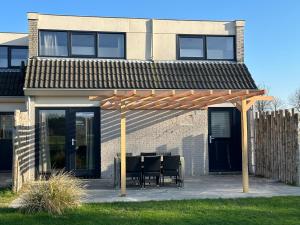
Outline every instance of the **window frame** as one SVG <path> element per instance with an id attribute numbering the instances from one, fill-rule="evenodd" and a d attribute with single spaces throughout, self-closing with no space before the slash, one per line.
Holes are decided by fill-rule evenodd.
<path id="1" fill-rule="evenodd" d="M 9 68 L 10 59 L 9 58 L 9 53 L 10 55 L 9 51 L 10 53 L 9 48 L 7 45 L 0 45 L 0 47 L 3 47 L 7 49 L 7 59 L 6 57 L 7 61 L 6 59 L 7 63 L 7 67 L 1 67 L 0 65 L 0 69 Z"/>
<path id="2" fill-rule="evenodd" d="M 89 58 L 110 59 L 127 59 L 127 36 L 126 32 L 114 32 L 90 31 L 70 30 L 61 30 L 43 29 L 39 29 L 38 32 L 38 55 L 39 57 L 60 58 Z M 67 34 L 67 48 L 68 56 L 55 56 L 41 55 L 40 52 L 40 42 L 41 32 L 66 32 Z M 123 35 L 124 39 L 124 57 L 98 57 L 98 50 L 99 40 L 98 35 L 101 34 L 119 34 Z M 80 33 L 85 34 L 94 34 L 96 39 L 95 42 L 95 54 L 94 56 L 82 55 L 73 55 L 71 51 L 72 46 L 71 43 L 71 37 L 72 33 L 76 33 L 76 34 Z"/>
<path id="3" fill-rule="evenodd" d="M 97 39 L 97 33 L 93 32 L 88 32 L 76 31 L 72 31 L 68 33 L 69 43 L 70 49 L 68 49 L 68 54 L 70 57 L 87 58 L 95 58 L 97 55 L 97 48 L 95 48 L 96 47 L 97 47 L 98 40 Z M 93 35 L 95 42 L 94 41 L 94 55 L 87 55 L 73 54 L 72 51 L 72 37 L 73 33 L 75 35 Z"/>
<path id="4" fill-rule="evenodd" d="M 176 41 L 176 59 L 179 60 L 193 60 L 197 61 L 201 60 L 208 61 L 236 61 L 236 36 L 234 35 L 214 35 L 190 34 L 177 34 Z M 207 37 L 229 37 L 233 38 L 233 59 L 208 59 L 207 56 Z M 204 57 L 180 57 L 180 37 L 184 37 L 193 38 L 202 37 L 204 42 L 203 45 Z"/>
<path id="5" fill-rule="evenodd" d="M 97 58 L 102 59 L 127 59 L 127 47 L 126 43 L 127 37 L 125 32 L 97 32 Z M 98 56 L 99 40 L 99 35 L 101 35 L 102 34 L 116 34 L 123 35 L 124 45 L 124 57 L 100 57 Z"/>
<path id="6" fill-rule="evenodd" d="M 177 57 L 175 57 L 179 60 L 205 60 L 206 58 L 206 40 L 204 35 L 194 35 L 184 34 L 180 34 L 182 35 L 177 35 L 177 44 L 176 42 L 177 50 Z M 203 57 L 181 57 L 180 54 L 180 40 L 181 36 L 183 38 L 202 38 L 203 42 Z"/>
<path id="7" fill-rule="evenodd" d="M 6 47 L 7 49 L 7 58 L 8 62 L 7 63 L 7 67 L 0 67 L 0 69 L 7 69 L 11 68 L 12 69 L 19 68 L 23 65 L 17 66 L 12 66 L 11 64 L 12 56 L 11 51 L 12 53 L 12 49 L 27 49 L 29 54 L 29 50 L 28 46 L 16 45 L 0 45 L 0 47 Z M 28 61 L 28 57 L 27 60 L 25 61 Z"/>
<path id="8" fill-rule="evenodd" d="M 68 31 L 60 30 L 46 30 L 42 29 L 38 31 L 38 56 L 41 57 L 45 57 L 62 58 L 68 58 L 70 54 L 70 39 L 69 41 L 70 37 L 68 36 L 70 36 Z M 67 35 L 67 52 L 68 56 L 56 56 L 42 55 L 41 52 L 41 32 L 57 32 L 66 33 Z"/>
<path id="9" fill-rule="evenodd" d="M 236 36 L 234 35 L 207 35 L 205 36 L 206 50 L 206 60 L 215 61 L 236 61 Z M 207 56 L 207 37 L 229 37 L 233 38 L 233 58 L 231 59 L 208 59 Z"/>

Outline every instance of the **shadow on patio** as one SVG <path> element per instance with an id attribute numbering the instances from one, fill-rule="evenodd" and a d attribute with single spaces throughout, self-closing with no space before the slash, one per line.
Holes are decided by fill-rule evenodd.
<path id="1" fill-rule="evenodd" d="M 87 194 L 88 194 L 84 202 L 105 202 L 132 201 L 134 202 L 143 201 L 176 200 L 191 199 L 224 198 L 260 197 L 282 196 L 293 195 L 300 196 L 300 187 L 291 186 L 267 179 L 250 176 L 250 191 L 246 194 L 242 192 L 242 179 L 241 175 L 210 175 L 208 176 L 194 177 L 186 178 L 184 188 L 170 187 L 146 187 L 145 189 L 137 188 L 127 188 L 127 197 L 119 197 L 120 191 L 119 189 L 113 189 L 110 180 L 85 180 L 88 189 Z"/>

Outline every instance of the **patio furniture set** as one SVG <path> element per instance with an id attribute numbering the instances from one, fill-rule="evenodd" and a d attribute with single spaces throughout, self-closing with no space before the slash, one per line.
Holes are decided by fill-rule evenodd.
<path id="1" fill-rule="evenodd" d="M 165 185 L 166 177 L 175 183 L 177 187 L 183 187 L 184 181 L 183 176 L 183 172 L 184 158 L 177 155 L 171 155 L 171 153 L 166 153 L 158 154 L 154 152 L 149 153 L 142 153 L 138 156 L 134 156 L 130 153 L 126 155 L 126 178 L 129 179 L 140 186 L 145 188 L 147 184 L 151 185 L 151 181 L 155 181 L 156 186 L 161 186 Z M 120 157 L 118 154 L 115 158 L 115 170 L 114 172 L 115 176 L 114 183 L 115 187 L 118 187 L 120 183 Z"/>

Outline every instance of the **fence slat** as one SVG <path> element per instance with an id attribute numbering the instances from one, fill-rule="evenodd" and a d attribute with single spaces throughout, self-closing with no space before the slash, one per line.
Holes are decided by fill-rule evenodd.
<path id="1" fill-rule="evenodd" d="M 298 126 L 299 121 L 298 117 L 299 115 L 293 111 L 284 110 L 286 111 L 279 110 L 278 112 L 266 113 L 255 113 L 255 150 L 254 154 L 256 167 L 255 172 L 256 175 L 274 179 L 289 184 L 296 184 L 299 179 L 298 169 L 299 151 L 299 145 L 298 141 L 299 133 Z"/>

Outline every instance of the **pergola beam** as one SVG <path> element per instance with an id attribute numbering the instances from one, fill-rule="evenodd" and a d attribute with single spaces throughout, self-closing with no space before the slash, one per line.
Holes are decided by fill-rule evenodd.
<path id="1" fill-rule="evenodd" d="M 263 90 L 183 90 L 110 90 L 101 92 L 98 96 L 91 96 L 88 98 L 92 101 L 100 101 L 100 108 L 105 109 L 120 110 L 121 114 L 121 163 L 121 196 L 126 196 L 126 112 L 129 110 L 181 110 L 195 110 L 205 108 L 215 104 L 230 102 L 241 111 L 241 122 L 242 144 L 242 167 L 243 189 L 245 193 L 249 191 L 248 163 L 247 132 L 247 112 L 252 105 L 257 101 L 269 101 L 274 99 L 269 96 L 263 96 L 266 92 Z"/>

